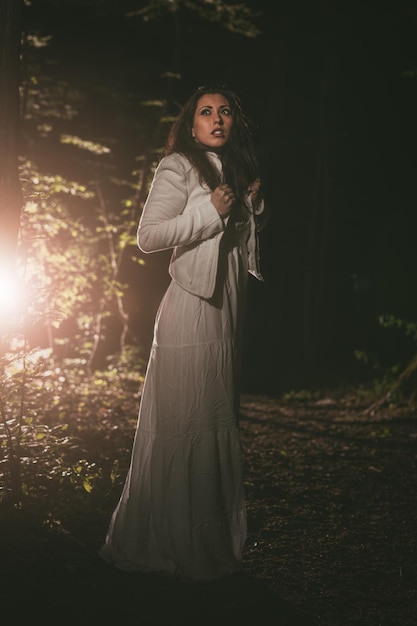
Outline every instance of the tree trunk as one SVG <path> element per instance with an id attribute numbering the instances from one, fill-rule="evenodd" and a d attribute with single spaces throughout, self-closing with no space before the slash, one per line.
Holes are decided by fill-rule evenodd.
<path id="1" fill-rule="evenodd" d="M 331 264 L 330 249 L 331 231 L 333 215 L 332 192 L 333 183 L 332 160 L 334 125 L 332 106 L 332 87 L 336 72 L 336 36 L 339 18 L 336 13 L 334 0 L 328 0 L 324 4 L 324 32 L 323 55 L 320 82 L 319 123 L 316 162 L 316 169 L 307 244 L 306 257 L 304 299 L 304 354 L 307 365 L 313 368 L 319 367 L 323 359 L 322 353 L 326 339 L 325 334 L 326 324 L 324 310 L 326 305 L 325 294 L 329 279 L 329 268 Z"/>
<path id="2" fill-rule="evenodd" d="M 23 2 L 19 0 L 1 0 L 0 5 L 0 262 L 2 267 L 13 263 L 20 222 L 20 214 L 23 202 L 18 165 L 18 135 L 20 115 L 19 74 Z"/>
<path id="3" fill-rule="evenodd" d="M 320 116 L 316 162 L 316 171 L 306 256 L 304 305 L 304 346 L 306 362 L 311 367 L 318 365 L 322 336 L 322 323 L 324 292 L 327 280 L 329 257 L 328 259 L 329 236 L 331 216 L 331 184 L 330 147 L 331 121 L 328 100 L 329 85 L 333 69 L 333 51 L 331 43 L 330 33 L 324 51 L 323 67 L 321 76 L 319 112 Z"/>

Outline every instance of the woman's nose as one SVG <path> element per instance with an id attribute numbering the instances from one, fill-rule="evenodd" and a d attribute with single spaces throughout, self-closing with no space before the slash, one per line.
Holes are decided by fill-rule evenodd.
<path id="1" fill-rule="evenodd" d="M 214 123 L 216 123 L 220 125 L 223 125 L 223 120 L 220 114 L 216 114 L 214 119 Z"/>

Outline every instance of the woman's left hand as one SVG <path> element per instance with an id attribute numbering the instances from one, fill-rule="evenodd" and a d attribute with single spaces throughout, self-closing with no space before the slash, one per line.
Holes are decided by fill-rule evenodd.
<path id="1" fill-rule="evenodd" d="M 261 179 L 257 178 L 248 186 L 247 192 L 252 201 L 253 200 L 255 199 L 259 191 L 260 187 L 260 180 Z"/>

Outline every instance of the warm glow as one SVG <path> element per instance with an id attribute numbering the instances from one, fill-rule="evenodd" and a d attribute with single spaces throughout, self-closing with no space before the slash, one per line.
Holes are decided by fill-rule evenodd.
<path id="1" fill-rule="evenodd" d="M 0 319 L 5 320 L 21 313 L 23 309 L 24 301 L 24 288 L 21 280 L 16 273 L 10 270 L 0 269 Z"/>

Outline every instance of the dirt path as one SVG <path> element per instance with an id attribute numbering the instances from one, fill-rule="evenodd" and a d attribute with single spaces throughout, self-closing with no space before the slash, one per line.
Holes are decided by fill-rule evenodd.
<path id="1" fill-rule="evenodd" d="M 242 431 L 247 463 L 249 515 L 251 526 L 247 555 L 247 568 L 290 603 L 312 616 L 320 626 L 415 626 L 417 622 L 416 514 L 417 510 L 416 470 L 417 462 L 417 421 L 415 413 L 403 408 L 383 407 L 375 414 L 370 413 L 357 396 L 345 396 L 277 402 L 271 398 L 245 397 L 242 408 Z"/>

